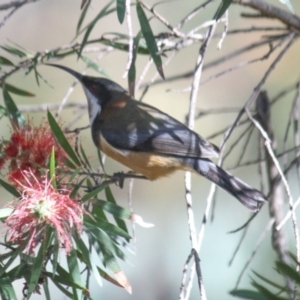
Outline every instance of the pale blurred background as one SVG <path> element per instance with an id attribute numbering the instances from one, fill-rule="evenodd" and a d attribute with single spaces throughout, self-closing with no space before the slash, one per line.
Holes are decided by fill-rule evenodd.
<path id="1" fill-rule="evenodd" d="M 161 300 L 178 299 L 183 267 L 191 248 L 184 195 L 184 172 L 178 172 L 170 177 L 154 182 L 135 180 L 133 191 L 134 211 L 146 221 L 155 224 L 154 228 L 148 229 L 136 227 L 136 255 L 128 254 L 129 264 L 120 262 L 132 286 L 133 294 L 129 295 L 124 290 L 104 281 L 101 288 L 92 280 L 91 287 L 92 299 L 149 300 Z M 228 234 L 228 231 L 238 228 L 247 220 L 250 214 L 248 210 L 225 192 L 219 190 L 217 194 L 217 204 L 213 222 L 208 221 L 200 256 L 202 273 L 208 299 L 232 299 L 228 292 L 235 287 L 238 276 L 268 221 L 268 210 L 266 205 L 253 223 L 232 266 L 227 266 L 242 233 Z M 15 13 L 0 30 L 0 44 L 7 44 L 12 41 L 35 53 L 70 43 L 74 36 L 80 12 L 80 0 L 53 0 L 34 3 L 26 5 Z M 270 59 L 241 69 L 201 86 L 198 99 L 197 108 L 202 109 L 242 106 L 249 97 L 275 56 Z M 49 87 L 41 79 L 39 88 L 33 75 L 25 76 L 24 72 L 19 72 L 8 80 L 8 82 L 37 94 L 35 98 L 12 96 L 18 105 L 53 103 L 59 103 L 74 80 L 71 76 L 57 69 L 41 66 L 37 69 L 53 88 Z M 189 93 L 181 93 L 167 92 L 167 89 L 182 89 L 189 86 L 191 79 L 187 79 L 153 86 L 146 95 L 144 101 L 168 113 L 183 122 L 188 111 Z M 296 42 L 276 68 L 264 87 L 271 98 L 285 86 L 292 84 L 299 78 L 299 42 Z M 270 236 L 268 236 L 244 276 L 240 288 L 250 288 L 254 270 L 266 277 L 276 280 L 273 264 L 275 257 L 270 245 Z M 128 81 L 122 78 L 127 62 L 126 52 L 113 51 L 98 63 L 112 79 L 126 87 Z M 220 51 L 215 50 L 218 40 L 214 39 L 209 47 L 205 61 L 208 62 L 217 57 L 249 43 L 251 38 L 255 41 L 255 34 L 227 36 Z M 195 218 L 199 229 L 202 219 L 210 182 L 194 174 L 192 185 Z M 200 44 L 196 44 L 179 54 L 165 70 L 166 77 L 193 69 Z M 195 131 L 206 137 L 230 124 L 236 115 L 232 114 L 206 116 L 196 122 Z M 175 25 L 199 1 L 174 1 L 157 7 L 158 11 Z M 274 108 L 272 118 L 279 146 L 283 137 L 293 94 L 277 104 Z M 99 22 L 93 31 L 91 37 L 96 38 L 107 32 L 127 32 L 126 23 L 119 24 L 115 13 Z M 203 73 L 201 81 L 222 70 L 241 61 L 260 56 L 268 51 L 265 47 L 223 64 L 220 69 L 215 68 Z M 233 173 L 259 189 L 257 166 L 236 169 Z M 229 14 L 229 28 L 249 27 L 251 21 L 239 18 L 240 6 L 231 6 Z M 80 137 L 92 162 L 97 166 L 97 155 L 90 136 L 90 131 L 86 130 Z M 128 207 L 128 181 L 123 189 L 111 186 L 118 204 Z M 84 63 L 74 57 L 57 62 L 81 72 L 84 68 Z M 210 18 L 218 7 L 215 5 L 194 19 L 189 28 Z M 105 1 L 93 1 L 85 23 L 93 18 L 105 4 Z M 246 159 L 257 158 L 257 139 L 253 138 L 246 152 Z M 106 170 L 109 174 L 126 169 L 110 159 L 106 160 Z M 67 101 L 86 102 L 85 97 L 79 85 Z M 241 149 L 236 149 L 224 164 L 229 167 L 234 165 Z M 46 120 L 46 112 L 29 114 L 36 124 Z M 137 57 L 137 74 L 139 75 L 149 57 Z M 52 290 L 52 299 L 60 300 L 68 299 L 53 286 Z M 156 21 L 150 23 L 156 34 L 165 30 L 164 26 Z M 8 126 L 1 120 L 0 135 L 7 137 L 9 133 Z M 67 123 L 73 114 L 71 109 L 63 111 L 62 121 Z M 195 280 L 191 299 L 199 299 L 199 291 Z M 1 190 L 0 200 L 2 205 L 12 199 Z M 88 125 L 88 117 L 87 112 L 75 127 Z M 135 35 L 139 27 L 136 21 L 135 7 L 131 7 L 134 18 L 133 28 Z M 23 282 L 18 282 L 18 297 L 22 298 Z M 299 194 L 299 186 L 294 183 L 292 192 L 295 197 Z M 290 230 L 290 250 L 294 251 L 293 235 Z M 295 11 L 300 12 L 299 2 L 293 1 Z M 219 146 L 222 139 L 220 135 L 213 142 Z M 44 299 L 44 296 L 34 295 L 31 299 Z M 156 69 L 152 68 L 148 79 L 154 75 Z M 89 70 L 89 74 L 99 76 L 94 72 Z M 6 14 L 1 11 L 0 20 Z M 278 1 L 273 0 L 275 5 L 280 5 Z M 216 31 L 223 29 L 221 24 Z M 82 35 L 77 39 L 80 43 Z M 9 0 L 0 0 L 4 3 Z M 150 4 L 155 1 L 146 1 Z M 234 134 L 232 140 L 238 135 Z"/>

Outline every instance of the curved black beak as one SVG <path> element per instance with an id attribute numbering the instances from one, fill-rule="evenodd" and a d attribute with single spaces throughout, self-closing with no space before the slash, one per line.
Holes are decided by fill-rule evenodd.
<path id="1" fill-rule="evenodd" d="M 58 68 L 59 68 L 71 74 L 72 75 L 81 82 L 82 82 L 83 77 L 84 76 L 79 73 L 67 67 L 60 65 L 48 63 L 44 65 L 52 66 Z"/>

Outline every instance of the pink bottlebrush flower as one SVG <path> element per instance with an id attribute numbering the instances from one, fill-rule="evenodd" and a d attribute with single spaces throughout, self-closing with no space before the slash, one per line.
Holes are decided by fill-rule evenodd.
<path id="1" fill-rule="evenodd" d="M 16 242 L 20 244 L 27 242 L 25 253 L 31 253 L 44 236 L 47 225 L 51 226 L 54 230 L 59 243 L 60 248 L 64 248 L 67 254 L 72 250 L 72 234 L 75 229 L 80 234 L 82 230 L 83 217 L 84 209 L 80 203 L 70 198 L 70 191 L 66 189 L 55 190 L 52 185 L 50 180 L 46 177 L 42 178 L 37 178 L 32 171 L 23 171 L 23 181 L 17 183 L 22 189 L 22 195 L 11 215 L 6 219 L 5 224 L 9 227 L 7 230 L 8 242 Z"/>

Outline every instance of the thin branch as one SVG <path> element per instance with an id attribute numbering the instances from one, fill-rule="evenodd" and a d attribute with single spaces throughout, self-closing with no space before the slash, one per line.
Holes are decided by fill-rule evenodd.
<path id="1" fill-rule="evenodd" d="M 259 0 L 233 0 L 233 3 L 241 4 L 243 6 L 247 6 L 257 10 L 265 16 L 276 19 L 280 21 L 290 27 L 293 27 L 299 31 L 300 31 L 300 18 L 294 14 L 289 12 L 289 11 L 282 9 L 270 4 L 265 1 Z"/>
<path id="2" fill-rule="evenodd" d="M 267 79 L 281 59 L 288 50 L 291 47 L 295 40 L 295 34 L 293 33 L 288 36 L 289 40 L 289 41 L 286 46 L 279 54 L 271 64 L 266 72 L 263 77 L 255 88 L 249 99 L 248 99 L 238 115 L 234 121 L 231 127 L 225 132 L 224 139 L 222 143 L 221 148 L 223 147 L 229 138 L 235 127 L 236 127 L 244 113 L 257 97 L 262 87 L 265 83 Z"/>
<path id="3" fill-rule="evenodd" d="M 132 27 L 131 8 L 131 2 L 130 0 L 126 0 L 125 3 L 126 13 L 127 27 L 129 38 L 128 60 L 127 62 L 125 74 L 124 73 L 123 78 L 127 77 L 131 64 L 132 64 L 134 47 L 133 32 Z"/>
<path id="4" fill-rule="evenodd" d="M 207 37 L 200 48 L 196 63 L 192 85 L 190 97 L 190 101 L 188 123 L 188 128 L 193 129 L 195 121 L 195 110 L 197 99 L 200 82 L 202 71 L 204 58 L 206 51 L 208 45 L 210 41 L 216 26 L 216 23 L 207 29 Z M 189 228 L 191 241 L 193 249 L 198 252 L 201 246 L 201 244 L 197 240 L 196 233 L 196 229 L 194 221 L 194 216 L 192 208 L 191 187 L 191 176 L 190 172 L 186 172 L 185 179 L 186 195 L 186 199 L 188 219 Z M 190 294 L 193 279 L 195 272 L 195 261 L 192 268 L 192 270 L 188 286 L 186 290 L 185 296 L 184 293 L 180 294 L 180 299 L 188 299 Z M 203 284 L 200 287 L 200 295 L 203 300 L 207 299 L 205 291 Z M 200 285 L 203 281 L 198 278 L 198 279 L 200 283 Z"/>
<path id="5" fill-rule="evenodd" d="M 269 207 L 270 217 L 274 219 L 274 223 L 272 227 L 272 244 L 274 249 L 277 253 L 279 260 L 285 264 L 289 264 L 289 258 L 287 254 L 286 239 L 286 235 L 283 230 L 279 231 L 276 230 L 277 225 L 282 221 L 283 215 L 284 198 L 282 194 L 282 189 L 278 182 L 274 182 L 279 173 L 270 153 L 265 149 L 266 164 L 267 170 L 267 174 L 270 191 L 268 199 L 269 199 Z M 270 138 L 269 142 L 273 152 L 276 152 L 276 143 L 272 127 L 271 120 L 271 115 L 270 102 L 267 93 L 264 91 L 260 93 L 257 99 L 256 105 L 257 109 L 257 119 L 268 137 Z M 285 276 L 285 279 L 290 297 L 293 299 L 294 289 L 294 285 L 291 279 L 287 276 Z"/>

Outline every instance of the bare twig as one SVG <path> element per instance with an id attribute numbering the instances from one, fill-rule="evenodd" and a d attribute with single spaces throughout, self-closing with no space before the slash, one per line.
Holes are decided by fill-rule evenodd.
<path id="1" fill-rule="evenodd" d="M 245 111 L 253 102 L 257 97 L 260 91 L 262 86 L 263 86 L 267 79 L 274 69 L 277 64 L 288 50 L 294 42 L 295 38 L 295 34 L 293 33 L 288 36 L 289 37 L 289 41 L 286 46 L 279 54 L 272 63 L 256 87 L 255 87 L 253 92 L 249 99 L 246 102 L 244 106 L 234 121 L 231 127 L 225 132 L 224 139 L 222 143 L 221 148 L 223 147 L 230 136 L 232 132 L 239 122 Z"/>
<path id="2" fill-rule="evenodd" d="M 202 72 L 204 57 L 207 47 L 210 41 L 216 26 L 216 22 L 207 30 L 207 37 L 200 48 L 195 68 L 190 97 L 189 115 L 188 122 L 188 126 L 191 130 L 194 126 L 195 118 L 195 109 L 199 87 L 200 80 Z M 191 187 L 191 175 L 188 171 L 185 176 L 186 197 L 188 220 L 190 235 L 191 240 L 193 249 L 198 252 L 201 246 L 201 244 L 197 242 L 196 234 L 196 230 L 194 220 L 194 216 L 192 208 L 192 200 L 190 191 Z M 195 272 L 195 264 L 193 264 L 192 271 L 190 277 L 188 288 L 186 290 L 186 294 L 182 293 L 180 295 L 180 299 L 188 299 L 191 289 L 191 285 Z M 203 284 L 200 287 L 200 294 L 203 300 L 207 299 L 205 291 Z M 200 280 L 200 284 L 203 282 Z"/>
<path id="3" fill-rule="evenodd" d="M 286 10 L 277 7 L 268 3 L 268 2 L 260 0 L 233 0 L 234 3 L 241 4 L 241 5 L 250 7 L 257 10 L 262 14 L 265 16 L 276 19 L 280 21 L 288 26 L 293 27 L 299 31 L 300 31 L 300 18 L 294 14 L 293 14 Z"/>
<path id="4" fill-rule="evenodd" d="M 123 78 L 127 77 L 131 64 L 132 64 L 134 47 L 133 32 L 132 28 L 131 9 L 131 2 L 130 0 L 126 0 L 125 2 L 126 14 L 127 26 L 129 38 L 128 60 L 127 62 L 125 74 L 124 73 Z"/>
<path id="5" fill-rule="evenodd" d="M 279 231 L 276 230 L 277 225 L 280 223 L 283 217 L 283 208 L 284 204 L 281 186 L 278 182 L 274 182 L 279 173 L 269 151 L 265 151 L 267 174 L 269 185 L 270 191 L 268 199 L 269 199 L 269 206 L 270 216 L 274 219 L 274 223 L 272 226 L 272 242 L 274 250 L 276 251 L 280 261 L 286 264 L 289 264 L 289 258 L 287 254 L 286 243 L 286 235 L 283 230 Z M 270 147 L 272 147 L 272 151 L 276 153 L 276 143 L 271 123 L 270 109 L 270 105 L 267 93 L 264 91 L 259 94 L 256 104 L 257 110 L 257 118 L 263 129 L 266 133 L 270 139 Z M 293 283 L 290 278 L 286 276 L 285 279 L 289 292 L 292 300 L 293 298 L 294 290 Z"/>

